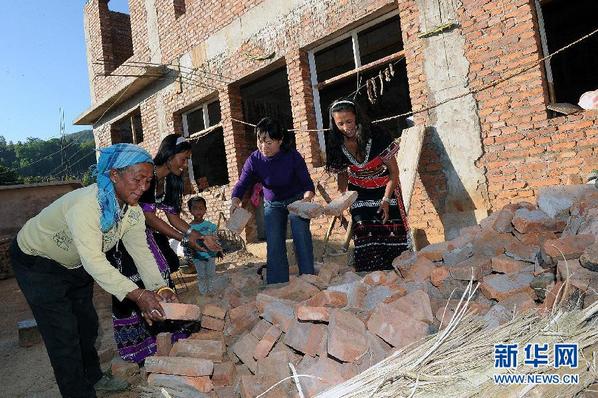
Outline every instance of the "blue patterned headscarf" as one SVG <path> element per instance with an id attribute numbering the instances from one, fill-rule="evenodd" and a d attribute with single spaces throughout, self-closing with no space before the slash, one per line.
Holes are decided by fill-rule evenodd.
<path id="1" fill-rule="evenodd" d="M 131 144 L 122 143 L 110 146 L 106 148 L 99 149 L 100 154 L 97 166 L 97 180 L 98 192 L 97 197 L 101 213 L 100 222 L 102 232 L 107 232 L 116 224 L 120 216 L 120 212 L 113 183 L 110 178 L 109 174 L 111 169 L 120 169 L 140 163 L 148 163 L 153 164 L 152 158 L 148 152 L 139 146 Z"/>

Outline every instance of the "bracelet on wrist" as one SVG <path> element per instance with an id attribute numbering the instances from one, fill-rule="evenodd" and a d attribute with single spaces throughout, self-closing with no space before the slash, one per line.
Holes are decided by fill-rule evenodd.
<path id="1" fill-rule="evenodd" d="M 174 290 L 171 288 L 167 286 L 163 286 L 163 287 L 158 288 L 156 292 L 158 295 L 165 290 L 167 290 L 175 294 Z"/>
<path id="2" fill-rule="evenodd" d="M 138 302 L 146 291 L 145 289 L 141 289 L 141 291 L 137 297 L 135 301 Z"/>
<path id="3" fill-rule="evenodd" d="M 386 202 L 386 203 L 390 204 L 390 200 L 391 201 L 389 197 L 384 196 L 382 199 L 382 202 Z"/>

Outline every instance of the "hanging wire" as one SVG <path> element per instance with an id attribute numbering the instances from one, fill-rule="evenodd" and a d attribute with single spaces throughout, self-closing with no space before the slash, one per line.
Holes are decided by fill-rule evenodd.
<path id="1" fill-rule="evenodd" d="M 496 80 L 478 88 L 479 89 L 470 90 L 462 94 L 451 97 L 431 106 L 420 109 L 415 111 L 411 111 L 404 113 L 372 121 L 372 123 L 379 123 L 399 118 L 401 117 L 414 115 L 434 109 L 449 102 L 474 94 L 487 90 L 526 72 L 545 61 L 590 37 L 597 33 L 598 33 L 598 28 L 593 31 L 546 56 L 540 59 L 512 74 L 503 78 Z"/>
<path id="2" fill-rule="evenodd" d="M 413 111 L 403 113 L 375 120 L 371 122 L 376 124 L 429 111 L 447 103 L 464 97 L 484 91 L 524 73 L 545 61 L 562 52 L 597 33 L 597 29 L 540 59 L 512 74 L 503 78 L 489 83 L 481 87 L 446 99 L 436 104 Z M 357 88 L 350 93 L 341 97 L 342 98 L 356 97 L 362 88 L 366 87 L 367 83 L 359 84 L 361 79 L 358 71 L 357 84 Z M 329 128 L 317 129 L 305 129 L 300 128 L 296 129 L 288 129 L 289 132 L 321 132 L 329 131 Z M 231 118 L 232 121 L 250 126 L 255 128 L 255 124 L 250 123 L 236 119 Z M 186 75 L 185 81 L 191 84 L 202 84 Z M 185 68 L 190 70 L 189 74 L 199 77 L 194 68 L 181 66 L 181 68 Z M 136 61 L 135 63 L 158 66 L 164 66 L 165 65 L 159 64 Z M 391 63 L 396 65 L 407 58 L 404 57 Z M 210 86 L 206 87 L 215 89 L 217 88 Z M 169 64 L 171 67 L 176 65 Z"/>

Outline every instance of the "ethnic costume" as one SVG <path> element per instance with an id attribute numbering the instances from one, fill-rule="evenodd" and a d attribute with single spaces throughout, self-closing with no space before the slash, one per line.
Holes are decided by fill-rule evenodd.
<path id="1" fill-rule="evenodd" d="M 375 126 L 371 127 L 372 136 L 365 147 L 363 162 L 358 162 L 343 145 L 342 150 L 348 165 L 348 190 L 358 191 L 358 197 L 350 209 L 353 220 L 353 233 L 355 249 L 354 258 L 356 271 L 369 271 L 383 269 L 392 269 L 392 261 L 404 251 L 411 248 L 406 214 L 399 184 L 395 189 L 390 201 L 389 212 L 389 220 L 382 225 L 383 214 L 378 212 L 389 178 L 389 170 L 383 162 L 395 156 L 399 148 L 398 143 L 393 141 L 391 137 Z"/>
<path id="2" fill-rule="evenodd" d="M 156 335 L 161 332 L 171 332 L 173 343 L 179 339 L 188 337 L 192 325 L 179 321 L 172 321 L 156 322 L 151 326 L 143 319 L 136 304 L 127 299 L 119 301 L 113 296 L 112 301 L 113 322 L 114 334 L 119 354 L 124 360 L 139 363 L 156 352 Z M 161 275 L 167 282 L 169 287 L 175 288 L 170 274 L 178 269 L 179 263 L 178 257 L 169 246 L 167 237 L 146 227 L 146 241 L 154 257 Z M 112 265 L 118 268 L 120 272 L 141 288 L 145 287 L 131 257 L 125 249 L 118 245 L 107 254 Z M 154 176 L 149 188 L 140 198 L 139 203 L 144 212 L 154 212 L 158 209 L 171 213 L 176 213 L 174 206 L 170 206 L 163 203 L 163 197 L 156 198 L 155 189 L 157 180 Z"/>

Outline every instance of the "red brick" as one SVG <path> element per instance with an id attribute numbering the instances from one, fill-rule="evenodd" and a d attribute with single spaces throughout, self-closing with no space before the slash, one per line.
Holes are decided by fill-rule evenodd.
<path id="1" fill-rule="evenodd" d="M 255 374 L 257 367 L 257 363 L 253 357 L 255 349 L 259 342 L 252 334 L 246 332 L 239 340 L 233 344 L 232 349 L 233 353 L 249 368 L 251 372 Z"/>
<path id="2" fill-rule="evenodd" d="M 254 301 L 234 308 L 230 310 L 227 319 L 228 320 L 225 324 L 225 334 L 233 336 L 240 335 L 245 331 L 251 329 L 259 320 L 256 307 Z"/>
<path id="3" fill-rule="evenodd" d="M 354 362 L 362 357 L 366 352 L 368 348 L 368 344 L 365 325 L 362 321 L 353 315 L 342 310 L 332 310 L 328 327 L 328 354 L 344 362 Z"/>
<path id="4" fill-rule="evenodd" d="M 304 369 L 300 368 L 296 370 L 302 374 L 318 375 L 318 379 L 312 378 L 305 378 L 301 381 L 301 385 L 304 386 L 306 395 L 312 397 L 318 393 L 328 389 L 341 383 L 345 380 L 343 369 L 343 365 L 333 360 L 326 357 L 322 357 L 307 366 Z"/>
<path id="5" fill-rule="evenodd" d="M 299 305 L 296 310 L 297 315 L 297 319 L 303 321 L 313 321 L 328 322 L 329 318 L 329 311 L 327 307 L 317 307 L 305 306 Z"/>
<path id="6" fill-rule="evenodd" d="M 111 362 L 111 366 L 110 368 L 112 376 L 125 380 L 126 380 L 130 377 L 135 375 L 139 373 L 139 367 L 137 363 L 131 362 L 126 361 L 119 357 L 115 357 Z"/>
<path id="7" fill-rule="evenodd" d="M 206 304 L 203 308 L 203 312 L 204 316 L 209 316 L 217 319 L 224 320 L 225 318 L 226 313 L 226 309 L 223 308 L 214 304 Z"/>
<path id="8" fill-rule="evenodd" d="M 201 311 L 199 307 L 195 305 L 191 304 L 161 302 L 160 304 L 163 308 L 166 319 L 175 320 L 199 320 L 201 316 Z"/>
<path id="9" fill-rule="evenodd" d="M 207 330 L 202 330 L 200 331 L 192 334 L 187 338 L 189 339 L 204 340 L 217 340 L 224 341 L 224 335 L 221 331 Z"/>
<path id="10" fill-rule="evenodd" d="M 180 376 L 167 374 L 149 374 L 147 381 L 150 386 L 172 388 L 176 390 L 181 389 L 186 391 L 190 390 L 199 393 L 208 393 L 213 390 L 213 384 L 209 377 L 205 376 L 201 377 Z"/>
<path id="11" fill-rule="evenodd" d="M 318 307 L 322 306 L 327 307 L 341 308 L 346 307 L 348 303 L 347 294 L 343 292 L 339 292 L 335 291 L 326 290 L 322 291 L 313 297 L 305 301 L 305 304 L 309 306 L 314 306 Z"/>
<path id="12" fill-rule="evenodd" d="M 177 357 L 168 357 L 150 356 L 146 358 L 144 366 L 146 371 L 150 373 L 160 373 L 172 375 L 193 376 L 208 376 L 212 374 L 214 365 L 212 361 L 199 358 Z"/>
<path id="13" fill-rule="evenodd" d="M 215 386 L 228 386 L 232 385 L 236 374 L 236 370 L 235 366 L 233 362 L 227 361 L 229 362 L 218 363 L 214 364 L 214 368 L 212 377 L 212 381 Z"/>
<path id="14" fill-rule="evenodd" d="M 580 235 L 561 237 L 560 239 L 550 240 L 546 240 L 543 245 L 543 251 L 549 256 L 555 260 L 558 261 L 564 258 L 569 259 L 579 258 L 583 253 L 586 248 L 594 243 L 595 237 L 588 234 Z"/>
<path id="15" fill-rule="evenodd" d="M 291 375 L 289 363 L 296 363 L 296 357 L 288 351 L 275 351 L 277 352 L 272 352 L 266 357 L 258 360 L 257 371 L 256 375 L 261 378 L 273 380 L 272 384 Z"/>
<path id="16" fill-rule="evenodd" d="M 499 304 L 503 306 L 513 312 L 519 314 L 527 311 L 536 307 L 534 300 L 531 295 L 527 292 L 520 292 L 506 298 L 506 299 L 499 301 Z"/>
<path id="17" fill-rule="evenodd" d="M 404 296 L 389 304 L 391 308 L 396 309 L 410 315 L 416 320 L 428 323 L 433 323 L 433 317 L 430 300 L 428 294 L 421 290 L 417 290 Z"/>
<path id="18" fill-rule="evenodd" d="M 210 340 L 188 339 L 181 339 L 174 344 L 172 349 L 170 352 L 170 356 L 185 357 L 190 357 L 207 359 L 218 362 L 221 362 L 226 348 L 223 340 Z"/>
<path id="19" fill-rule="evenodd" d="M 407 272 L 403 274 L 404 278 L 408 281 L 423 282 L 429 279 L 433 271 L 436 267 L 432 261 L 425 257 L 419 257 L 412 266 L 411 266 Z"/>
<path id="20" fill-rule="evenodd" d="M 273 302 L 266 304 L 262 313 L 261 316 L 269 322 L 277 326 L 286 333 L 296 317 L 294 312 L 294 308 L 287 304 L 281 301 L 273 301 Z"/>
<path id="21" fill-rule="evenodd" d="M 516 273 L 521 271 L 525 267 L 530 264 L 521 261 L 515 260 L 503 254 L 503 255 L 498 256 L 491 258 L 492 267 L 492 271 L 500 273 Z"/>
<path id="22" fill-rule="evenodd" d="M 324 283 L 328 284 L 334 276 L 338 275 L 340 269 L 340 265 L 336 263 L 330 262 L 328 262 L 321 267 L 318 276 Z"/>
<path id="23" fill-rule="evenodd" d="M 440 243 L 433 244 L 425 247 L 418 252 L 418 258 L 422 256 L 432 261 L 441 261 L 444 253 L 452 249 L 453 248 L 449 248 L 449 242 L 442 242 Z"/>
<path id="24" fill-rule="evenodd" d="M 417 341 L 426 336 L 428 332 L 428 324 L 417 320 L 410 315 L 403 312 L 395 308 L 390 304 L 381 303 L 374 311 L 367 322 L 367 328 L 373 333 L 377 335 L 396 348 L 401 348 L 409 344 Z"/>
<path id="25" fill-rule="evenodd" d="M 156 344 L 157 348 L 156 355 L 159 356 L 168 356 L 172 348 L 172 334 L 167 332 L 158 333 L 156 337 Z"/>
<path id="26" fill-rule="evenodd" d="M 254 351 L 253 356 L 257 361 L 266 357 L 282 333 L 282 331 L 276 326 L 272 325 L 264 335 L 257 345 Z"/>
<path id="27" fill-rule="evenodd" d="M 492 271 L 491 264 L 491 259 L 482 255 L 474 255 L 474 256 L 454 266 L 449 268 L 450 275 L 454 279 L 468 281 L 472 279 L 475 281 L 481 280 L 485 275 L 489 275 Z"/>
<path id="28" fill-rule="evenodd" d="M 450 273 L 448 268 L 446 267 L 437 267 L 431 272 L 430 277 L 431 282 L 434 286 L 439 287 L 442 285 L 444 280 L 449 277 Z"/>
<path id="29" fill-rule="evenodd" d="M 326 338 L 326 326 L 319 324 L 305 323 L 294 321 L 289 328 L 289 329 L 284 338 L 284 343 L 298 351 L 308 355 L 315 356 L 319 351 L 321 344 Z"/>
<path id="30" fill-rule="evenodd" d="M 201 320 L 201 327 L 207 329 L 217 331 L 224 331 L 225 321 L 223 320 L 204 315 Z"/>
<path id="31" fill-rule="evenodd" d="M 533 278 L 531 274 L 523 273 L 516 274 L 498 274 L 486 276 L 480 286 L 480 291 L 489 299 L 503 300 L 514 294 L 522 292 L 528 292 L 533 295 L 531 287 L 529 285 Z"/>
<path id="32" fill-rule="evenodd" d="M 385 272 L 381 271 L 376 271 L 369 273 L 364 277 L 363 282 L 368 285 L 373 286 L 374 286 L 387 283 L 386 282 L 387 276 Z"/>

